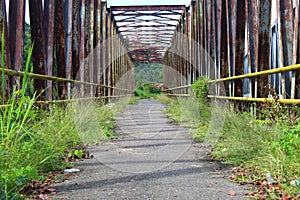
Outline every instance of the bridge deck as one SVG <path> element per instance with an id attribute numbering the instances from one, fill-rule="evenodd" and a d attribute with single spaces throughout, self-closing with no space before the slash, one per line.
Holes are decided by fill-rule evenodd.
<path id="1" fill-rule="evenodd" d="M 154 100 L 142 100 L 136 105 L 128 105 L 121 116 L 117 119 L 118 127 L 116 131 L 120 138 L 104 145 L 91 147 L 91 151 L 96 158 L 83 161 L 75 165 L 84 171 L 78 177 L 55 186 L 59 192 L 54 198 L 73 199 L 242 199 L 245 192 L 238 184 L 228 182 L 227 178 L 227 169 L 223 166 L 216 162 L 208 160 L 207 155 L 209 147 L 202 143 L 194 143 L 188 133 L 188 129 L 178 126 L 168 119 L 163 111 L 165 106 Z M 231 189 L 236 192 L 236 196 L 227 195 Z"/>

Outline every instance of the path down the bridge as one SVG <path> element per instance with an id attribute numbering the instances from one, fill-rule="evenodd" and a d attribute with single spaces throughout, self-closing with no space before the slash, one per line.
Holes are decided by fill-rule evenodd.
<path id="1" fill-rule="evenodd" d="M 168 199 L 237 199 L 243 199 L 246 192 L 242 187 L 227 180 L 229 169 L 217 162 L 209 160 L 207 156 L 209 149 L 208 145 L 202 143 L 194 142 L 188 133 L 188 129 L 180 126 L 168 119 L 164 111 L 166 106 L 155 100 L 141 100 L 135 105 L 129 105 L 125 108 L 120 116 L 116 119 L 117 127 L 115 131 L 119 138 L 103 145 L 95 146 L 90 149 L 95 157 L 75 164 L 81 171 L 78 177 L 63 183 L 60 183 L 54 186 L 60 192 L 52 198 L 55 199 Z M 236 196 L 230 196 L 229 193 L 232 190 L 236 192 Z"/>

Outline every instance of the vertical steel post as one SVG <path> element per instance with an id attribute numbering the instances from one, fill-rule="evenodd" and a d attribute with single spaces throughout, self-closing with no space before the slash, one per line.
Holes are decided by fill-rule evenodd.
<path id="1" fill-rule="evenodd" d="M 71 79 L 72 67 L 72 21 L 73 15 L 72 11 L 73 7 L 73 1 L 66 1 L 65 4 L 66 15 L 65 21 L 66 19 L 66 53 L 65 62 L 66 64 L 65 75 L 67 79 Z M 67 93 L 67 98 L 70 99 L 71 95 L 71 84 L 69 83 L 67 83 L 67 89 L 66 87 Z"/>
<path id="2" fill-rule="evenodd" d="M 46 72 L 48 76 L 52 76 L 53 72 L 53 63 L 54 59 L 53 55 L 54 51 L 54 18 L 55 4 L 55 0 L 45 0 L 44 3 L 44 14 L 45 24 L 44 22 L 45 37 L 46 57 L 45 55 L 46 61 L 45 65 L 46 69 Z M 53 100 L 53 96 L 52 81 L 47 80 L 46 100 Z"/>
<path id="3" fill-rule="evenodd" d="M 78 79 L 80 75 L 79 72 L 79 58 L 80 40 L 80 10 L 81 0 L 74 0 L 73 3 L 72 16 L 73 14 L 72 31 L 72 73 L 72 79 Z"/>
<path id="4" fill-rule="evenodd" d="M 102 65 L 102 84 L 106 85 L 107 83 L 107 76 L 106 72 L 108 63 L 107 54 L 107 42 L 108 44 L 107 37 L 107 14 L 106 16 L 107 11 L 106 2 L 102 2 L 101 5 L 101 11 L 102 15 L 101 18 L 101 22 L 102 30 L 101 28 L 102 44 L 102 50 L 104 51 L 101 51 Z M 108 90 L 105 88 L 103 88 L 103 95 L 106 96 Z"/>
<path id="5" fill-rule="evenodd" d="M 80 0 L 80 40 L 79 57 L 79 68 L 80 78 L 79 76 L 80 81 L 84 81 L 85 71 L 85 60 L 84 62 L 85 54 L 85 17 L 85 0 Z M 80 85 L 80 96 L 83 97 L 84 95 L 84 85 Z"/>
<path id="6" fill-rule="evenodd" d="M 44 37 L 43 24 L 43 14 L 42 1 L 38 0 L 30 0 L 29 3 L 30 27 L 31 25 L 31 38 L 32 42 L 34 42 L 32 58 L 33 68 L 33 73 L 42 74 L 46 74 L 45 71 L 45 67 L 44 62 L 45 64 L 44 55 L 45 48 Z M 37 94 L 41 94 L 41 92 L 45 89 L 46 85 L 44 80 L 40 80 L 36 79 L 34 81 L 34 88 L 37 93 Z M 45 100 L 45 96 L 44 94 L 39 96 L 39 100 Z"/>
<path id="7" fill-rule="evenodd" d="M 111 18 L 112 18 L 110 10 L 108 11 L 107 20 L 107 40 L 108 38 L 107 47 L 107 61 L 108 59 L 107 66 L 107 84 L 110 86 L 112 86 L 111 79 L 111 69 L 112 63 L 111 56 L 112 36 L 112 25 Z M 111 90 L 109 87 L 107 95 L 110 96 L 111 96 Z"/>
<path id="8" fill-rule="evenodd" d="M 89 82 L 95 83 L 94 82 L 94 73 L 95 69 L 94 62 L 94 49 L 93 51 L 94 45 L 94 2 L 95 4 L 94 0 L 89 0 L 88 3 L 89 3 L 88 10 L 88 18 L 87 22 L 89 23 L 88 30 L 88 35 L 89 39 L 88 44 L 88 50 L 89 54 L 86 56 L 88 56 L 88 60 Z M 90 97 L 94 97 L 94 86 L 91 85 L 90 88 Z"/>
<path id="9" fill-rule="evenodd" d="M 269 62 L 270 64 L 270 37 L 271 31 L 270 33 L 271 27 L 271 1 L 269 0 L 260 0 L 260 13 L 259 36 L 259 44 L 258 67 L 258 71 L 268 70 L 270 67 Z M 267 76 L 262 76 L 258 77 L 258 97 L 263 98 L 269 97 L 268 96 L 269 91 L 268 84 L 268 76 L 266 75 Z"/>
<path id="10" fill-rule="evenodd" d="M 23 60 L 22 61 L 23 55 L 23 36 L 24 8 L 24 1 L 22 0 L 17 0 L 13 1 L 10 1 L 9 8 L 9 40 L 10 50 L 9 48 L 11 60 L 11 66 L 14 70 L 18 70 L 18 71 L 22 70 Z M 11 81 L 12 87 L 15 87 L 16 90 L 20 90 L 21 86 L 21 81 L 20 77 L 14 76 Z"/>
<path id="11" fill-rule="evenodd" d="M 55 26 L 54 24 L 55 32 L 55 38 L 56 42 L 55 46 L 56 60 L 56 66 L 57 76 L 59 77 L 66 78 L 66 73 L 65 75 L 66 67 L 66 53 L 65 55 L 66 47 L 65 35 L 66 37 L 65 29 L 65 18 L 67 15 L 64 8 L 64 2 L 59 0 L 55 0 Z M 63 99 L 67 98 L 66 83 L 62 83 L 58 82 L 56 86 L 57 86 L 58 92 L 58 97 L 59 99 Z"/>
<path id="12" fill-rule="evenodd" d="M 94 31 L 95 39 L 94 46 L 95 50 L 94 53 L 96 54 L 95 57 L 94 63 L 95 67 L 96 81 L 97 85 L 101 83 L 101 72 L 102 74 L 101 67 L 101 47 L 100 49 L 101 41 L 101 0 L 95 0 L 95 20 Z M 96 95 L 98 98 L 101 94 L 100 93 L 101 88 L 97 87 L 96 91 Z"/>

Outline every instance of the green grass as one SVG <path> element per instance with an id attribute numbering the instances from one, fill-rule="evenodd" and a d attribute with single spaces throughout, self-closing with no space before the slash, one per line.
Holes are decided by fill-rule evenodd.
<path id="1" fill-rule="evenodd" d="M 124 107 L 130 100 L 124 100 L 123 103 L 116 103 L 111 107 L 88 101 L 62 105 L 55 105 L 41 106 L 34 103 L 37 98 L 36 94 L 32 97 L 27 96 L 26 91 L 30 82 L 27 75 L 29 70 L 30 60 L 32 52 L 31 47 L 24 71 L 25 75 L 22 79 L 22 89 L 14 92 L 7 102 L 10 106 L 0 108 L 0 192 L 0 199 L 22 199 L 27 198 L 19 193 L 26 184 L 31 180 L 44 180 L 43 175 L 54 170 L 66 169 L 64 168 L 71 164 L 64 162 L 64 158 L 75 149 L 83 148 L 88 144 L 92 144 L 115 137 L 112 130 L 115 126 L 113 118 L 118 111 Z M 5 88 L 5 82 L 2 75 L 1 88 Z M 79 155 L 83 152 L 79 150 L 72 153 Z"/>
<path id="2" fill-rule="evenodd" d="M 300 180 L 300 126 L 295 119 L 289 121 L 289 116 L 288 109 L 281 105 L 268 105 L 266 109 L 260 110 L 262 114 L 256 117 L 249 112 L 242 112 L 234 110 L 232 106 L 223 106 L 219 104 L 209 103 L 201 100 L 195 106 L 190 98 L 166 100 L 166 97 L 160 98 L 171 106 L 167 109 L 169 117 L 181 123 L 197 125 L 190 133 L 201 142 L 209 142 L 213 145 L 212 152 L 209 154 L 215 159 L 234 166 L 240 166 L 249 173 L 235 180 L 239 182 L 258 182 L 266 179 L 265 174 L 270 173 L 282 189 L 278 193 L 267 189 L 267 198 L 273 199 L 280 198 L 280 193 L 289 194 L 292 198 L 296 199 L 300 197 L 300 188 L 289 183 L 294 180 Z M 293 106 L 294 112 L 299 113 L 299 109 Z M 194 113 L 198 106 L 199 115 Z M 268 120 L 269 116 L 272 116 L 272 121 Z"/>

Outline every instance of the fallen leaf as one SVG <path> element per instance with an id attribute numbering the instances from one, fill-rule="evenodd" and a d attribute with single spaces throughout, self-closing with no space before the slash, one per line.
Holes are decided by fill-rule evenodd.
<path id="1" fill-rule="evenodd" d="M 44 200 L 48 199 L 48 195 L 46 194 L 40 194 L 39 197 L 39 199 Z"/>
<path id="2" fill-rule="evenodd" d="M 236 192 L 232 190 L 230 191 L 229 192 L 230 197 L 231 196 L 235 196 L 236 194 Z"/>
<path id="3" fill-rule="evenodd" d="M 283 194 L 282 196 L 282 200 L 291 200 L 293 198 L 287 194 Z"/>

